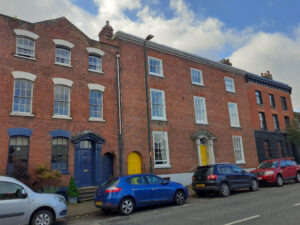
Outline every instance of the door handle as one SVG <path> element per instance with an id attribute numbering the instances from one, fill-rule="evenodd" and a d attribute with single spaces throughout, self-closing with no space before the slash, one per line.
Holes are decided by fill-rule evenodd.
<path id="1" fill-rule="evenodd" d="M 152 188 L 152 190 L 156 190 L 156 188 Z"/>
<path id="2" fill-rule="evenodd" d="M 137 189 L 131 189 L 134 191 L 139 190 Z"/>

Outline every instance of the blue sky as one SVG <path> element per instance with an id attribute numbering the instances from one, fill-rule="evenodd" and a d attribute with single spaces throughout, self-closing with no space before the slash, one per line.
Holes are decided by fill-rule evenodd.
<path id="1" fill-rule="evenodd" d="M 16 0 L 0 0 L 0 13 L 32 22 L 51 19 L 64 16 L 91 38 L 98 39 L 98 33 L 105 24 L 105 20 L 109 20 L 115 31 L 120 30 L 142 37 L 146 37 L 150 33 L 154 35 L 153 41 L 208 58 L 217 61 L 223 58 L 229 58 L 234 66 L 248 71 L 257 74 L 270 70 L 274 79 L 288 84 L 293 87 L 292 97 L 294 109 L 300 112 L 300 77 L 299 73 L 300 57 L 300 0 L 294 0 L 41 0 L 28 0 L 24 1 Z"/>

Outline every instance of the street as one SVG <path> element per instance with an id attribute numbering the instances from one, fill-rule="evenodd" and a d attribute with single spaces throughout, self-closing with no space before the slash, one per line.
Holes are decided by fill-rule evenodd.
<path id="1" fill-rule="evenodd" d="M 205 195 L 200 198 L 196 197 L 192 191 L 191 196 L 183 206 L 177 206 L 169 205 L 147 208 L 139 209 L 130 216 L 120 216 L 118 213 L 102 214 L 99 209 L 99 214 L 87 217 L 80 218 L 68 221 L 59 221 L 54 225 L 104 225 L 108 224 L 121 225 L 129 224 L 134 225 L 167 225 L 165 224 L 178 225 L 186 224 L 193 225 L 232 225 L 237 224 L 250 225 L 283 225 L 300 225 L 300 184 L 290 183 L 280 188 L 274 187 L 262 187 L 256 192 L 250 192 L 247 190 L 233 192 L 232 195 L 226 198 L 221 198 L 215 195 Z"/>

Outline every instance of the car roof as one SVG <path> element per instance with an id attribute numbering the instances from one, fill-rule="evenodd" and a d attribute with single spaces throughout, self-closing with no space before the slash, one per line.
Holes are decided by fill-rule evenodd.
<path id="1" fill-rule="evenodd" d="M 263 162 L 270 162 L 282 160 L 293 160 L 293 158 L 287 158 L 289 157 L 285 158 L 281 158 L 273 159 L 264 160 Z"/>
<path id="2" fill-rule="evenodd" d="M 126 179 L 131 177 L 140 176 L 149 175 L 158 176 L 154 174 L 150 174 L 146 173 L 144 174 L 136 174 L 128 175 L 121 177 L 117 177 L 119 178 Z"/>
<path id="3" fill-rule="evenodd" d="M 13 182 L 18 181 L 16 179 L 11 177 L 5 176 L 0 176 L 0 181 L 6 181 Z"/>

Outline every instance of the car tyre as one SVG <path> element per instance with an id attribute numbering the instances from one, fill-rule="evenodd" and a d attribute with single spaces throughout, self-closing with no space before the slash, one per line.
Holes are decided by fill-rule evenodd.
<path id="1" fill-rule="evenodd" d="M 277 187 L 279 187 L 283 186 L 284 182 L 283 184 L 283 179 L 281 175 L 277 175 L 276 178 L 276 179 L 275 183 Z"/>
<path id="2" fill-rule="evenodd" d="M 219 193 L 221 197 L 226 197 L 230 195 L 230 189 L 228 184 L 226 183 L 222 183 L 220 187 L 220 189 Z"/>
<path id="3" fill-rule="evenodd" d="M 34 214 L 32 219 L 31 221 L 31 225 L 50 225 L 54 222 L 54 218 L 52 212 L 51 212 L 48 210 L 40 210 L 38 211 Z"/>
<path id="4" fill-rule="evenodd" d="M 300 183 L 300 172 L 297 172 L 295 180 L 296 183 Z"/>
<path id="5" fill-rule="evenodd" d="M 257 191 L 258 189 L 258 183 L 256 179 L 251 179 L 250 189 L 249 187 L 250 191 Z"/>
<path id="6" fill-rule="evenodd" d="M 182 205 L 185 201 L 185 195 L 183 191 L 181 190 L 177 190 L 174 195 L 174 204 L 177 205 Z"/>
<path id="7" fill-rule="evenodd" d="M 134 210 L 135 206 L 135 204 L 132 198 L 124 198 L 121 202 L 119 206 L 119 211 L 121 214 L 122 215 L 127 215 L 131 214 Z"/>

